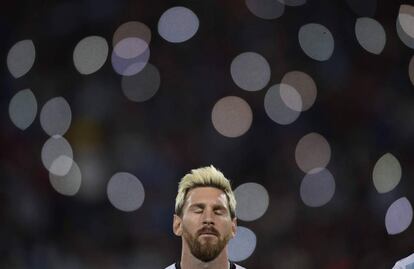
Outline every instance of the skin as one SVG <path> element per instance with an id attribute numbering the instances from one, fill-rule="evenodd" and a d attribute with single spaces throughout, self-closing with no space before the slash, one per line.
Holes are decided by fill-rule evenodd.
<path id="1" fill-rule="evenodd" d="M 174 215 L 173 228 L 174 234 L 182 238 L 181 269 L 228 269 L 228 254 L 226 245 L 228 241 L 235 236 L 237 224 L 236 218 L 232 219 L 230 215 L 228 203 L 225 193 L 221 190 L 213 187 L 198 187 L 188 191 L 182 212 L 182 216 Z M 218 253 L 218 249 L 223 248 L 213 259 L 207 261 L 197 258 L 192 252 L 195 244 L 201 248 L 201 253 L 206 253 L 205 249 L 215 249 Z M 193 242 L 193 248 L 189 245 Z"/>

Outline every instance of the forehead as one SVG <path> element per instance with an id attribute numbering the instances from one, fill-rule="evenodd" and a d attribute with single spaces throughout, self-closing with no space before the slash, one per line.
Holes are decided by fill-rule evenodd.
<path id="1" fill-rule="evenodd" d="M 217 204 L 225 206 L 227 206 L 227 198 L 225 192 L 217 188 L 213 187 L 197 187 L 193 189 L 192 189 L 187 193 L 187 197 L 186 201 L 187 205 L 192 206 L 190 205 L 198 203 L 213 204 Z"/>

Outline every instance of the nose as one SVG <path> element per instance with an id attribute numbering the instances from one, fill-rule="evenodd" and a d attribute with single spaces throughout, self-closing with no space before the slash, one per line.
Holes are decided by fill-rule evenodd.
<path id="1" fill-rule="evenodd" d="M 215 221 L 214 223 L 214 214 L 212 210 L 208 209 L 207 209 L 205 210 L 204 211 L 202 217 L 202 223 L 205 225 L 214 225 Z"/>

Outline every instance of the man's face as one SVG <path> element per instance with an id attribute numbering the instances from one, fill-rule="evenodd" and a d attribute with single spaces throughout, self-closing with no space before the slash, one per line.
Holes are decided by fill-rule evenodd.
<path id="1" fill-rule="evenodd" d="M 182 217 L 174 215 L 174 233 L 179 236 L 183 237 L 191 252 L 196 258 L 204 262 L 208 262 L 216 258 L 223 250 L 226 246 L 229 240 L 234 237 L 236 229 L 236 219 L 231 220 L 227 199 L 225 194 L 222 190 L 212 187 L 198 187 L 188 191 L 183 209 Z"/>

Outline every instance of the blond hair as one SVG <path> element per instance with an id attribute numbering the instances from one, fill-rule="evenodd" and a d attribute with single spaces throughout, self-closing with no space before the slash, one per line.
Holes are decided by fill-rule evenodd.
<path id="1" fill-rule="evenodd" d="M 191 189 L 198 187 L 214 187 L 223 191 L 227 198 L 230 215 L 232 219 L 235 217 L 236 204 L 236 200 L 233 192 L 231 186 L 230 181 L 218 170 L 212 165 L 191 170 L 191 172 L 185 175 L 181 180 L 179 184 L 178 191 L 175 202 L 175 214 L 182 216 L 182 213 L 187 194 Z"/>

